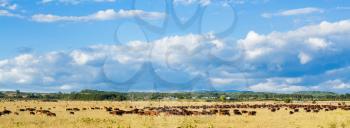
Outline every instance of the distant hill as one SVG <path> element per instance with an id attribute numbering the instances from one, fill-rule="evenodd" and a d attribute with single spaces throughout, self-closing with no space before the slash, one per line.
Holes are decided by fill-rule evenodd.
<path id="1" fill-rule="evenodd" d="M 338 94 L 333 92 L 319 91 L 300 91 L 298 92 L 293 93 L 296 94 L 302 94 L 306 95 L 319 96 L 331 95 L 334 96 Z"/>
<path id="2" fill-rule="evenodd" d="M 231 93 L 246 92 L 251 92 L 253 91 L 248 91 L 234 90 L 197 90 L 193 92 L 200 92 L 211 93 L 215 92 L 222 93 Z"/>

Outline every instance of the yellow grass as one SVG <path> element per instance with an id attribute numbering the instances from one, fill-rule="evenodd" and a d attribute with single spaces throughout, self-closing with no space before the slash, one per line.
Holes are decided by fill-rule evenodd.
<path id="1" fill-rule="evenodd" d="M 350 128 L 350 111 L 339 110 L 327 112 L 322 111 L 318 113 L 310 113 L 300 112 L 289 116 L 289 111 L 283 109 L 274 113 L 271 112 L 266 109 L 254 109 L 258 112 L 256 116 L 249 116 L 245 115 L 241 116 L 218 116 L 167 116 L 163 115 L 159 116 L 144 116 L 134 115 L 114 116 L 103 110 L 89 110 L 76 112 L 76 115 L 70 115 L 65 109 L 68 107 L 77 107 L 79 108 L 97 106 L 101 107 L 106 106 L 118 107 L 120 108 L 127 109 L 131 106 L 136 106 L 137 108 L 141 108 L 145 106 L 182 105 L 224 104 L 222 103 L 190 102 L 167 101 L 155 102 L 142 101 L 138 102 L 121 102 L 95 101 L 91 102 L 73 101 L 45 102 L 33 101 L 19 101 L 15 102 L 0 102 L 0 111 L 3 107 L 14 112 L 20 108 L 29 107 L 43 107 L 43 109 L 52 108 L 51 111 L 56 113 L 58 117 L 48 117 L 45 115 L 30 115 L 29 112 L 19 112 L 18 116 L 13 114 L 0 117 L 0 128 L 10 128 L 14 127 L 29 128 L 75 128 L 79 127 L 84 128 L 119 128 L 174 128 L 181 127 L 190 128 L 194 127 L 203 128 L 215 127 L 213 128 L 344 128 Z M 338 102 L 319 102 L 319 104 L 335 104 Z M 250 102 L 250 104 L 261 103 L 263 102 Z M 273 104 L 277 102 L 264 102 Z M 310 103 L 302 103 L 306 105 Z M 241 103 L 233 103 L 237 104 Z"/>

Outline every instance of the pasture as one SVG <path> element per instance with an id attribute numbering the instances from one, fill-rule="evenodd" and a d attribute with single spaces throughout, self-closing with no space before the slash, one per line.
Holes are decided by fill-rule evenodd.
<path id="1" fill-rule="evenodd" d="M 14 127 L 27 128 L 75 128 L 79 127 L 86 128 L 177 128 L 270 128 L 350 128 L 350 107 L 348 102 L 343 103 L 337 102 L 318 102 L 314 104 L 310 102 L 302 102 L 290 104 L 286 104 L 282 102 L 232 102 L 228 103 L 212 102 L 196 102 L 174 101 L 163 101 L 159 102 L 153 101 L 127 101 L 123 102 L 103 101 L 63 101 L 53 102 L 31 101 L 2 101 L 0 104 L 0 128 L 10 128 Z"/>

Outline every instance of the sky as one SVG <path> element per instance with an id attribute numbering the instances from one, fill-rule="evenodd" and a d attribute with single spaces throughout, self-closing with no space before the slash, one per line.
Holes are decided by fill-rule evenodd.
<path id="1" fill-rule="evenodd" d="M 350 15 L 350 0 L 306 0 L 302 1 L 286 0 L 133 0 L 0 0 L 0 91 L 6 91 L 17 90 L 35 92 L 70 92 L 85 89 L 93 89 L 111 91 L 125 91 L 168 92 L 208 90 L 213 91 L 231 90 L 265 92 L 288 93 L 303 91 L 330 91 L 340 93 L 350 93 Z"/>

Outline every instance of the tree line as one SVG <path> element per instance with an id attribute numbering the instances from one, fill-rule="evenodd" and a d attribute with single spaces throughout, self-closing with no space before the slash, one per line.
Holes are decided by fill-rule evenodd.
<path id="1" fill-rule="evenodd" d="M 328 92 L 315 92 L 317 91 L 309 92 L 299 92 L 288 94 L 273 93 L 259 92 L 212 92 L 208 91 L 198 92 L 178 92 L 174 93 L 158 92 L 153 93 L 149 92 L 113 92 L 93 90 L 83 90 L 79 92 L 61 93 L 63 92 L 53 93 L 33 93 L 21 92 L 18 90 L 14 92 L 0 92 L 0 98 L 3 99 L 29 100 L 71 100 L 94 101 L 99 101 L 103 100 L 114 101 L 130 101 L 153 100 L 180 100 L 203 101 L 223 101 L 227 102 L 234 101 L 248 101 L 267 100 L 286 101 L 284 102 L 297 101 L 319 101 L 324 100 L 341 101 L 350 100 L 350 94 L 339 94 Z"/>

